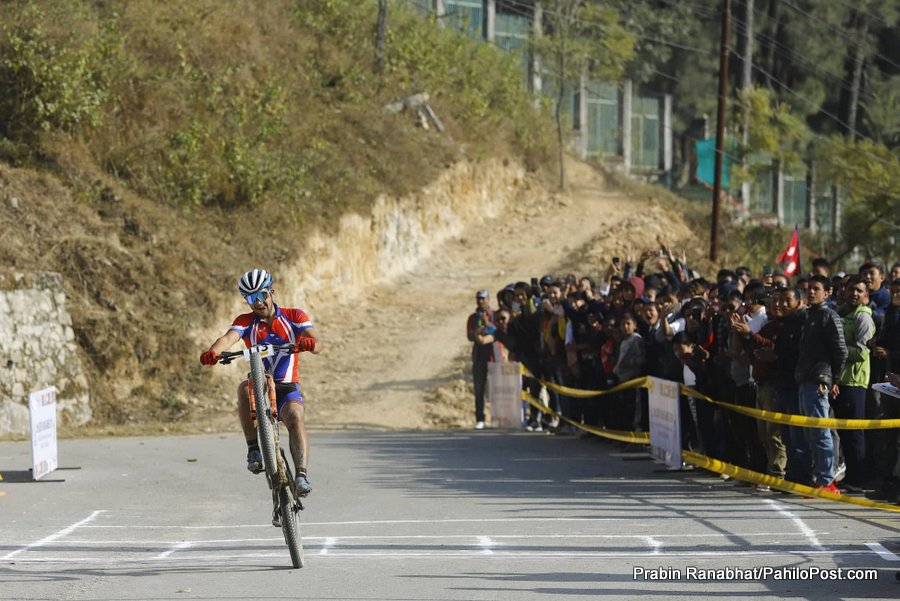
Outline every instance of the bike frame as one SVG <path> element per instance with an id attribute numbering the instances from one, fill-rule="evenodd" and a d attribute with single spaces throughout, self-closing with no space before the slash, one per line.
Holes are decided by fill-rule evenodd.
<path id="1" fill-rule="evenodd" d="M 280 444 L 275 385 L 271 372 L 266 372 L 262 358 L 273 357 L 285 350 L 296 352 L 296 345 L 283 345 L 258 345 L 236 352 L 223 352 L 221 362 L 226 364 L 241 356 L 250 363 L 250 373 L 248 377 L 248 387 L 251 418 L 256 421 L 258 442 L 263 458 L 267 482 L 272 494 L 274 514 L 280 517 L 282 529 L 295 568 L 303 567 L 303 552 L 297 515 L 304 507 L 297 493 L 291 467 Z"/>

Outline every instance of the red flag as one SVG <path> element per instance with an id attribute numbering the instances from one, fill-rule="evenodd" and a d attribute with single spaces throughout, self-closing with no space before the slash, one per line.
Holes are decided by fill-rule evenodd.
<path id="1" fill-rule="evenodd" d="M 796 226 L 794 232 L 786 249 L 780 255 L 777 260 L 778 264 L 787 263 L 784 267 L 784 276 L 791 277 L 798 273 L 800 268 L 800 255 L 799 232 Z"/>

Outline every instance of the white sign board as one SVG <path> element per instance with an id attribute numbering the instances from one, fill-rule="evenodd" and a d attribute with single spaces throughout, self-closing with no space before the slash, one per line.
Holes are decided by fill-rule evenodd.
<path id="1" fill-rule="evenodd" d="M 679 384 L 658 378 L 650 377 L 651 384 L 648 395 L 651 454 L 654 458 L 673 468 L 682 469 L 681 440 L 681 430 L 679 410 Z"/>
<path id="2" fill-rule="evenodd" d="M 57 439 L 56 387 L 51 387 L 29 394 L 29 407 L 32 449 L 32 478 L 36 480 L 50 473 L 58 468 Z"/>
<path id="3" fill-rule="evenodd" d="M 900 390 L 892 385 L 886 382 L 880 382 L 872 385 L 871 388 L 878 392 L 897 398 L 900 398 Z"/>
<path id="4" fill-rule="evenodd" d="M 495 428 L 503 428 L 520 429 L 524 427 L 524 414 L 521 395 L 522 383 L 520 363 L 516 362 L 488 363 L 488 390 L 490 401 L 491 425 Z"/>

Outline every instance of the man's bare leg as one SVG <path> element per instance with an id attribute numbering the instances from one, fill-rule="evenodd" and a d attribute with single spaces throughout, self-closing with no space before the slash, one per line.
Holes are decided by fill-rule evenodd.
<path id="1" fill-rule="evenodd" d="M 247 380 L 238 385 L 238 404 L 237 409 L 241 425 L 246 441 L 256 443 L 257 437 L 255 422 L 250 416 L 249 388 Z"/>
<path id="2" fill-rule="evenodd" d="M 289 435 L 290 448 L 295 467 L 298 472 L 306 473 L 308 468 L 308 440 L 305 429 L 304 415 L 305 411 L 302 404 L 295 402 L 288 402 L 283 406 L 281 414 L 281 421 L 286 425 Z"/>

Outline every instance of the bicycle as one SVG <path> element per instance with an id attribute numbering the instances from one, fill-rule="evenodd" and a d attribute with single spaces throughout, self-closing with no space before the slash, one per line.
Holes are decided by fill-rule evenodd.
<path id="1" fill-rule="evenodd" d="M 274 380 L 270 371 L 265 370 L 262 358 L 274 357 L 281 351 L 298 352 L 296 344 L 279 345 L 258 345 L 239 351 L 222 353 L 219 362 L 226 365 L 241 356 L 250 363 L 249 385 L 250 414 L 257 424 L 257 435 L 267 481 L 273 498 L 273 525 L 279 517 L 285 541 L 289 549 L 293 568 L 303 568 L 304 560 L 298 513 L 304 508 L 300 497 L 297 493 L 294 477 L 294 471 L 280 443 Z"/>

